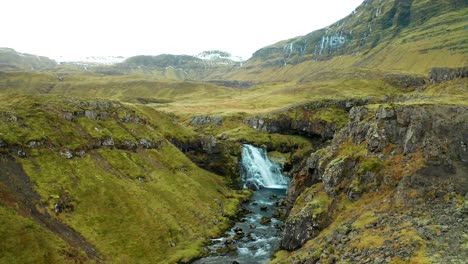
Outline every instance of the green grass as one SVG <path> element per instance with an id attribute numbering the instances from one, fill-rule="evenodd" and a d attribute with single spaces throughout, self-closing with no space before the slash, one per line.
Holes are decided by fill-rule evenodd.
<path id="1" fill-rule="evenodd" d="M 0 201 L 0 236 L 2 239 L 2 243 L 0 243 L 0 263 L 6 263 L 17 264 L 26 263 L 75 263 L 81 261 L 87 261 L 86 255 L 69 246 L 62 240 L 32 220 L 21 215 L 13 209 L 6 207 Z"/>
<path id="2" fill-rule="evenodd" d="M 112 263 L 138 262 L 143 263 L 163 262 L 167 263 L 186 262 L 198 256 L 207 238 L 219 235 L 228 225 L 229 217 L 235 214 L 240 199 L 249 194 L 236 195 L 226 186 L 227 180 L 198 167 L 165 138 L 190 139 L 195 134 L 175 123 L 172 117 L 145 106 L 114 106 L 104 110 L 94 109 L 100 113 L 106 110 L 110 115 L 101 121 L 78 116 L 74 121 L 64 120 L 63 112 L 82 110 L 80 104 L 50 96 L 0 95 L 0 121 L 0 138 L 10 145 L 21 145 L 28 154 L 27 158 L 18 159 L 34 184 L 36 190 L 49 213 L 54 216 L 53 206 L 57 198 L 64 194 L 70 197 L 75 208 L 74 212 L 62 213 L 56 217 L 78 232 L 97 249 L 104 259 Z M 38 225 L 36 232 L 22 242 L 24 247 L 50 254 L 43 262 L 54 261 L 61 263 L 60 254 L 54 254 L 63 247 L 63 242 Z M 94 140 L 112 136 L 116 144 L 128 139 L 134 142 L 141 138 L 149 139 L 158 144 L 156 149 L 125 150 L 106 147 L 94 148 Z M 87 154 L 82 158 L 76 157 L 68 159 L 59 153 L 65 149 L 84 149 Z M 10 216 L 14 210 L 1 208 L 1 219 L 8 219 L 4 226 L 20 216 Z M 129 114 L 140 117 L 140 122 L 124 123 L 119 121 L 121 117 Z M 44 145 L 30 149 L 27 144 L 31 140 L 44 140 Z M 26 263 L 28 258 L 37 258 L 37 251 L 25 252 Z M 14 240 L 15 229 L 11 229 L 10 233 L 5 233 L 5 237 Z M 33 242 L 36 237 L 39 242 L 49 238 L 50 243 Z M 13 121 L 12 116 L 19 117 L 18 121 Z M 9 247 L 4 251 L 13 252 Z"/>

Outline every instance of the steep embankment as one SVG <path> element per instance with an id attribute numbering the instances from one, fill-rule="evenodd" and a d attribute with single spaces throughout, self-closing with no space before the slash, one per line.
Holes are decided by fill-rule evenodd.
<path id="1" fill-rule="evenodd" d="M 385 104 L 353 107 L 350 111 L 348 124 L 335 134 L 330 145 L 311 154 L 301 171 L 294 176 L 289 193 L 290 211 L 283 234 L 282 247 L 288 250 L 297 250 L 290 253 L 280 252 L 274 263 L 311 263 L 340 260 L 352 263 L 374 261 L 381 263 L 400 261 L 419 263 L 432 262 L 436 263 L 445 262 L 457 263 L 465 259 L 466 233 L 467 204 L 465 195 L 468 191 L 468 151 L 466 145 L 468 138 L 468 110 L 467 106 L 403 104 Z"/>
<path id="2" fill-rule="evenodd" d="M 259 50 L 240 69 L 228 77 L 233 79 L 255 81 L 289 81 L 293 80 L 310 81 L 320 80 L 325 76 L 333 77 L 334 73 L 345 72 L 358 68 L 378 69 L 382 71 L 402 71 L 420 74 L 425 74 L 433 67 L 458 67 L 467 65 L 468 60 L 467 53 L 466 21 L 468 5 L 466 1 L 452 0 L 437 1 L 417 0 L 387 1 L 381 0 L 367 0 L 347 17 L 323 29 L 315 31 L 307 35 L 283 41 Z"/>
<path id="3" fill-rule="evenodd" d="M 0 233 L 3 240 L 0 247 L 0 263 L 55 263 L 101 261 L 117 263 L 130 262 L 148 263 L 186 261 L 199 255 L 200 249 L 206 238 L 216 235 L 228 226 L 228 216 L 234 214 L 240 195 L 231 192 L 226 186 L 227 180 L 199 168 L 172 144 L 168 139 L 176 139 L 181 142 L 195 140 L 193 133 L 174 123 L 172 118 L 146 107 L 132 108 L 112 101 L 79 101 L 40 97 L 0 95 L 0 162 L 2 169 L 0 173 Z"/>

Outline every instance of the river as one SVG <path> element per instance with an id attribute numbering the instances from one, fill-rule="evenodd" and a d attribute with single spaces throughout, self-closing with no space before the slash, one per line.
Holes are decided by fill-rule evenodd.
<path id="1" fill-rule="evenodd" d="M 265 150 L 248 145 L 243 145 L 243 149 L 241 163 L 241 177 L 245 188 L 253 189 L 254 191 L 250 201 L 244 205 L 249 212 L 238 222 L 220 238 L 213 239 L 208 247 L 211 252 L 209 256 L 195 261 L 194 264 L 228 263 L 253 264 L 258 264 L 270 262 L 272 254 L 279 248 L 280 242 L 281 230 L 283 223 L 278 218 L 277 210 L 280 202 L 286 195 L 288 184 L 288 178 L 282 175 L 280 166 L 274 163 L 269 159 Z"/>

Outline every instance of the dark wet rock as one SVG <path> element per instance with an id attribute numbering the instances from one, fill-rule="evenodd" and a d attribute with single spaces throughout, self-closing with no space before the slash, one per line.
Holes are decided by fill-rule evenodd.
<path id="1" fill-rule="evenodd" d="M 265 216 L 262 216 L 260 220 L 260 224 L 265 225 L 267 225 L 271 223 L 271 219 Z"/>
<path id="2" fill-rule="evenodd" d="M 272 214 L 273 219 L 274 218 L 280 218 L 281 217 L 281 213 L 280 210 L 278 210 L 276 211 Z"/>
<path id="3" fill-rule="evenodd" d="M 236 245 L 230 244 L 231 245 L 227 245 L 228 250 L 231 251 L 237 251 L 237 249 L 238 249 Z"/>
<path id="4" fill-rule="evenodd" d="M 253 191 L 258 191 L 256 190 L 260 189 L 256 182 L 253 181 L 249 181 L 245 183 L 246 188 Z M 257 204 L 256 202 L 255 205 Z"/>
<path id="5" fill-rule="evenodd" d="M 260 207 L 260 210 L 263 211 L 267 211 L 268 207 L 265 205 L 264 205 Z"/>
<path id="6" fill-rule="evenodd" d="M 226 238 L 225 243 L 226 245 L 231 244 L 235 241 L 234 240 L 233 237 L 229 236 L 227 237 Z"/>
<path id="7" fill-rule="evenodd" d="M 237 240 L 235 241 L 242 239 L 245 235 L 242 231 L 238 231 L 234 236 L 234 240 Z"/>

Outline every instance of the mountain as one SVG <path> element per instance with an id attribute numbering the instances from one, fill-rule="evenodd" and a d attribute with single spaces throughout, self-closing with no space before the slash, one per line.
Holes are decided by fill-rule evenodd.
<path id="1" fill-rule="evenodd" d="M 196 56 L 184 55 L 178 55 L 164 54 L 156 56 L 147 56 L 143 55 L 131 57 L 119 64 L 115 67 L 128 73 L 134 73 L 143 72 L 154 77 L 161 78 L 179 80 L 197 80 L 222 79 L 225 74 L 239 67 L 242 63 L 241 59 L 233 56 L 227 52 L 219 51 L 205 51 Z"/>
<path id="2" fill-rule="evenodd" d="M 201 59 L 205 61 L 210 61 L 215 63 L 226 64 L 234 64 L 237 62 L 243 62 L 243 60 L 241 57 L 235 56 L 227 52 L 216 50 L 209 50 L 211 51 L 206 51 L 202 52 L 196 56 L 196 57 Z"/>
<path id="3" fill-rule="evenodd" d="M 41 70 L 48 69 L 52 68 L 56 66 L 56 62 L 46 57 L 33 55 L 29 54 L 16 52 L 14 49 L 6 48 L 0 48 L 0 70 Z"/>
<path id="4" fill-rule="evenodd" d="M 76 57 L 72 57 L 60 56 L 54 59 L 59 63 L 72 64 L 85 64 L 90 65 L 88 64 L 105 65 L 110 65 L 114 64 L 119 63 L 125 60 L 126 58 L 122 56 L 94 56 Z"/>
<path id="5" fill-rule="evenodd" d="M 295 80 L 312 77 L 314 73 L 354 68 L 375 68 L 391 71 L 408 71 L 425 75 L 433 67 L 457 67 L 466 65 L 468 60 L 468 38 L 466 24 L 468 17 L 468 2 L 463 0 L 445 0 L 439 1 L 417 0 L 398 0 L 394 1 L 376 0 L 367 0 L 354 11 L 350 15 L 327 27 L 296 38 L 282 41 L 270 46 L 265 47 L 255 52 L 252 58 L 245 63 L 243 68 L 229 77 L 234 79 L 255 80 Z"/>
<path id="6" fill-rule="evenodd" d="M 349 16 L 324 29 L 260 49 L 248 62 L 239 61 L 229 53 L 213 50 L 194 56 L 181 55 L 135 56 L 115 65 L 61 64 L 52 68 L 29 68 L 20 63 L 0 71 L 0 250 L 0 263 L 192 263 L 204 263 L 195 259 L 213 255 L 222 259 L 227 255 L 242 263 L 256 262 L 245 258 L 260 255 L 279 246 L 271 263 L 465 263 L 468 258 L 466 228 L 468 213 L 468 121 L 467 12 L 466 1 L 391 0 L 367 0 Z M 291 180 L 285 199 L 274 203 L 275 194 L 260 201 L 250 190 L 243 190 L 241 162 L 244 144 L 261 147 Z M 248 224 L 250 211 L 264 211 L 267 215 L 257 224 Z M 8 54 L 33 59 L 38 57 L 3 49 Z M 245 241 L 258 243 L 258 247 L 241 247 Z M 267 240 L 263 235 L 271 231 L 278 236 Z"/>

